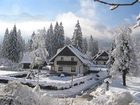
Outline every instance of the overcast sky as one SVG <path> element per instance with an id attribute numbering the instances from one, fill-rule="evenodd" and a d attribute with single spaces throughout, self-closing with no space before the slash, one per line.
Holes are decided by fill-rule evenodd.
<path id="1" fill-rule="evenodd" d="M 79 20 L 81 25 L 82 31 L 85 36 L 93 35 L 94 37 L 103 39 L 104 38 L 111 38 L 112 36 L 111 32 L 110 31 L 115 27 L 126 23 L 130 24 L 134 24 L 136 22 L 135 18 L 140 12 L 140 3 L 130 7 L 122 7 L 117 9 L 113 11 L 109 10 L 109 7 L 105 5 L 93 2 L 92 0 L 0 0 L 0 32 L 1 38 L 4 34 L 5 30 L 8 26 L 9 29 L 11 29 L 15 23 L 20 30 L 21 28 L 22 36 L 25 38 L 29 37 L 32 33 L 32 32 L 45 27 L 47 29 L 52 22 L 54 26 L 56 21 L 60 22 L 62 21 L 66 35 L 71 37 L 73 33 L 74 28 L 77 21 L 78 20 Z M 138 32 L 139 28 L 134 31 Z M 125 0 L 128 1 L 133 1 L 131 0 Z"/>

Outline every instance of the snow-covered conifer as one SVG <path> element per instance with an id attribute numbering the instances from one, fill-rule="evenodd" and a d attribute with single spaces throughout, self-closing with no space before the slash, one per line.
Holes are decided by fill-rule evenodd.
<path id="1" fill-rule="evenodd" d="M 82 49 L 82 51 L 85 55 L 86 53 L 88 48 L 87 39 L 85 38 L 83 38 Z"/>
<path id="2" fill-rule="evenodd" d="M 53 38 L 54 40 L 54 36 L 53 32 L 54 34 L 53 30 L 53 26 L 52 23 L 47 31 L 46 40 L 46 47 L 48 51 L 49 55 L 49 57 L 52 57 L 53 55 L 53 47 L 54 43 Z"/>
<path id="3" fill-rule="evenodd" d="M 65 45 L 67 45 L 71 44 L 71 39 L 68 37 L 66 37 L 65 40 Z"/>
<path id="4" fill-rule="evenodd" d="M 92 35 L 91 35 L 89 40 L 88 47 L 88 53 L 89 51 L 91 55 L 89 56 L 93 56 L 92 57 L 96 55 L 97 54 L 99 49 L 98 48 L 98 41 L 93 39 Z"/>
<path id="5" fill-rule="evenodd" d="M 58 40 L 59 48 L 60 48 L 64 47 L 65 41 L 64 32 L 64 28 L 62 24 L 62 22 L 60 22 L 59 31 L 59 36 Z"/>
<path id="6" fill-rule="evenodd" d="M 80 50 L 82 50 L 82 42 L 83 38 L 82 40 L 82 34 L 81 27 L 78 19 L 76 26 L 75 24 L 75 27 L 72 39 L 72 44 L 77 48 Z"/>
<path id="7" fill-rule="evenodd" d="M 9 45 L 9 39 L 8 41 L 9 36 L 9 32 L 8 27 L 5 32 L 5 33 L 2 45 L 2 53 L 1 51 L 2 55 L 1 53 L 2 57 L 7 58 L 8 58 L 9 52 L 8 53 Z"/>

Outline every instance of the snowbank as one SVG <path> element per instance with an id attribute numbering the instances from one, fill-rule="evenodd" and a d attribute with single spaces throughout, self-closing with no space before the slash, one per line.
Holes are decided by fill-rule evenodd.
<path id="1" fill-rule="evenodd" d="M 129 102 L 130 104 L 133 100 L 133 99 L 132 95 L 128 92 L 110 92 L 112 91 L 105 92 L 104 89 L 99 88 L 99 90 L 98 88 L 96 92 L 95 90 L 94 98 L 95 97 L 91 102 L 92 105 L 129 105 Z"/>
<path id="2" fill-rule="evenodd" d="M 12 82 L 10 83 L 4 87 L 1 91 L 0 96 L 1 96 L 0 103 L 4 103 L 3 100 L 10 99 L 8 100 L 12 100 L 11 103 L 13 104 L 8 104 L 8 102 L 9 101 L 5 101 L 5 103 L 7 103 L 6 105 L 39 105 L 39 100 L 38 95 L 34 92 L 31 91 L 33 90 L 29 87 L 21 84 L 17 82 Z"/>
<path id="3" fill-rule="evenodd" d="M 42 94 L 38 91 L 39 87 L 37 86 L 36 85 L 35 89 L 33 89 L 25 85 L 21 85 L 23 84 L 16 82 L 13 82 L 9 83 L 4 87 L 0 89 L 0 105 L 61 105 L 59 104 L 64 105 L 66 104 L 60 104 L 65 102 L 63 101 L 64 102 L 58 101 L 58 99 L 50 97 L 47 96 Z"/>

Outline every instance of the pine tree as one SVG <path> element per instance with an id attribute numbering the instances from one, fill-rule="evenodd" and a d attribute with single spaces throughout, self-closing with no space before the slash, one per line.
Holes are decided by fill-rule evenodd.
<path id="1" fill-rule="evenodd" d="M 97 54 L 99 49 L 98 48 L 98 41 L 93 39 L 92 35 L 91 34 L 89 41 L 88 48 L 88 52 L 90 52 L 90 56 L 92 57 L 96 55 Z"/>
<path id="2" fill-rule="evenodd" d="M 57 50 L 63 47 L 65 43 L 64 32 L 64 30 L 61 22 L 59 26 L 58 22 L 56 22 L 54 29 L 54 33 L 52 38 L 53 40 L 53 54 L 54 56 L 57 52 Z"/>
<path id="3" fill-rule="evenodd" d="M 65 45 L 67 45 L 71 44 L 71 39 L 68 37 L 66 37 L 65 40 Z"/>
<path id="4" fill-rule="evenodd" d="M 14 62 L 18 62 L 19 59 L 17 47 L 17 30 L 15 24 L 12 31 L 11 29 L 9 41 L 10 45 L 9 50 L 8 48 L 10 55 L 9 53 L 8 59 L 12 60 Z"/>
<path id="5" fill-rule="evenodd" d="M 17 46 L 18 54 L 19 62 L 21 60 L 23 56 L 23 52 L 25 49 L 25 42 L 22 37 L 21 35 L 21 31 L 19 30 L 18 29 L 17 36 Z"/>
<path id="6" fill-rule="evenodd" d="M 5 32 L 5 33 L 2 46 L 2 57 L 7 58 L 9 55 L 8 48 L 9 50 L 9 32 L 8 27 Z"/>
<path id="7" fill-rule="evenodd" d="M 93 56 L 96 56 L 94 55 L 98 54 L 99 50 L 98 44 L 98 40 L 95 40 L 94 43 L 94 52 Z"/>
<path id="8" fill-rule="evenodd" d="M 54 28 L 54 32 L 52 40 L 53 38 L 53 55 L 55 55 L 56 54 L 59 47 L 58 43 L 60 42 L 58 42 L 59 36 L 59 25 L 57 21 Z"/>
<path id="9" fill-rule="evenodd" d="M 73 34 L 72 43 L 73 45 L 80 50 L 82 50 L 82 42 L 83 38 L 82 40 L 82 34 L 81 27 L 78 19 L 76 26 L 75 25 L 75 29 Z"/>
<path id="10" fill-rule="evenodd" d="M 47 32 L 46 43 L 46 47 L 48 51 L 49 55 L 49 59 L 50 58 L 52 57 L 54 53 L 53 52 L 53 47 L 54 43 L 53 38 L 54 40 L 54 33 L 53 35 L 54 31 L 53 33 L 53 27 L 51 23 L 49 30 L 48 28 Z"/>
<path id="11" fill-rule="evenodd" d="M 64 32 L 64 28 L 62 24 L 62 23 L 61 21 L 59 28 L 59 35 L 58 42 L 59 46 L 57 47 L 61 48 L 64 47 L 65 41 Z"/>
<path id="12" fill-rule="evenodd" d="M 87 39 L 85 38 L 83 40 L 82 47 L 82 51 L 85 55 L 86 53 L 88 48 Z"/>

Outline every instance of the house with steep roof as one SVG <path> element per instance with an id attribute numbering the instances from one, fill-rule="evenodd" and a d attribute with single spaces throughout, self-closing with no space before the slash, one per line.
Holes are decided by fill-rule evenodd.
<path id="1" fill-rule="evenodd" d="M 58 73 L 65 73 L 77 75 L 78 74 L 84 74 L 88 72 L 94 65 L 92 62 L 93 61 L 90 61 L 87 55 L 85 55 L 80 51 L 73 46 L 71 45 L 66 45 L 68 46 L 64 46 L 61 50 L 59 50 L 55 56 L 50 59 L 51 69 L 52 70 L 56 71 Z"/>
<path id="2" fill-rule="evenodd" d="M 108 62 L 109 56 L 108 52 L 104 51 L 102 52 L 101 52 L 97 54 L 93 57 L 93 62 L 97 65 L 106 65 L 107 60 Z"/>

